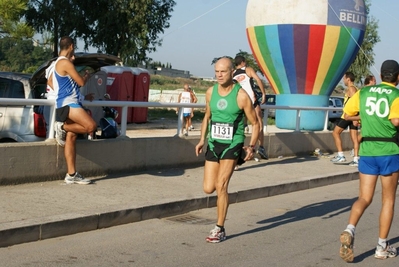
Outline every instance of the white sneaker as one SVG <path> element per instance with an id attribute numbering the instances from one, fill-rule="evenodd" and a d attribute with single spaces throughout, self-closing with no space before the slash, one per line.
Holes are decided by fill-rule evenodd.
<path id="1" fill-rule="evenodd" d="M 341 258 L 346 262 L 353 262 L 354 258 L 353 243 L 354 245 L 354 236 L 349 232 L 345 230 L 345 231 L 342 232 L 340 236 L 340 242 L 341 244 L 339 253 Z"/>
<path id="2" fill-rule="evenodd" d="M 331 162 L 335 163 L 339 163 L 346 162 L 346 160 L 345 156 L 340 156 L 339 155 L 335 156 L 332 160 L 331 158 Z"/>
<path id="3" fill-rule="evenodd" d="M 65 145 L 66 137 L 66 131 L 62 129 L 63 122 L 60 122 L 56 121 L 55 124 L 55 135 L 57 143 L 62 147 L 66 146 Z"/>
<path id="4" fill-rule="evenodd" d="M 349 163 L 349 166 L 356 167 L 358 167 L 358 162 L 357 161 L 353 161 Z"/>
<path id="5" fill-rule="evenodd" d="M 73 183 L 79 184 L 86 185 L 91 183 L 91 181 L 87 179 L 86 179 L 81 175 L 77 172 L 76 171 L 74 176 L 71 176 L 67 173 L 64 180 L 66 184 L 75 184 Z"/>
<path id="6" fill-rule="evenodd" d="M 375 258 L 380 259 L 382 259 L 393 258 L 397 256 L 397 251 L 394 247 L 387 244 L 386 248 L 384 249 L 382 246 L 378 245 L 377 246 L 375 252 Z"/>
<path id="7" fill-rule="evenodd" d="M 224 230 L 223 232 L 220 227 L 215 226 L 215 228 L 211 230 L 209 235 L 206 239 L 207 242 L 214 243 L 218 243 L 226 239 L 226 235 Z"/>

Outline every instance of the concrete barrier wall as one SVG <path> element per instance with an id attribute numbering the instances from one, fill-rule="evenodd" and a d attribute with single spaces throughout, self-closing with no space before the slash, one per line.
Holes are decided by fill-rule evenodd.
<path id="1" fill-rule="evenodd" d="M 77 157 L 76 161 L 77 169 L 81 174 L 87 177 L 96 177 L 114 174 L 130 173 L 140 171 L 178 167 L 203 165 L 204 159 L 204 154 L 196 158 L 194 149 L 199 140 L 198 136 L 191 136 L 186 138 L 170 137 L 130 138 L 125 137 L 107 140 L 77 140 Z M 0 185 L 6 185 L 33 182 L 38 182 L 64 179 L 66 168 L 63 148 L 57 146 L 54 140 L 43 142 L 21 143 L 0 143 Z M 275 133 L 265 136 L 265 144 L 270 158 L 275 158 L 281 156 L 289 156 L 309 154 L 316 148 L 320 148 L 323 153 L 331 153 L 336 151 L 335 146 L 331 132 L 292 132 L 288 133 Z M 344 150 L 349 150 L 353 147 L 348 132 L 342 132 L 342 142 Z M 248 136 L 245 144 L 249 142 Z"/>

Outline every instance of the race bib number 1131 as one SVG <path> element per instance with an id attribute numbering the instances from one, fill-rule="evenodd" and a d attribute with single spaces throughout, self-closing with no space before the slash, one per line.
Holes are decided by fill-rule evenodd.
<path id="1" fill-rule="evenodd" d="M 212 122 L 211 127 L 211 137 L 214 139 L 228 140 L 232 140 L 233 138 L 233 124 L 225 123 L 220 123 Z"/>

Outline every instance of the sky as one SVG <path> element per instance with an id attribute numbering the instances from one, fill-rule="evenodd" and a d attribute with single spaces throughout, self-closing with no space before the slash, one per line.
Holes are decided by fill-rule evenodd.
<path id="1" fill-rule="evenodd" d="M 214 77 L 214 71 L 212 63 L 213 58 L 223 56 L 235 56 L 240 50 L 251 53 L 246 34 L 246 0 L 175 0 L 176 4 L 171 14 L 170 27 L 159 37 L 163 39 L 162 47 L 157 47 L 157 51 L 148 55 L 154 61 L 159 61 L 165 64 L 170 63 L 174 69 L 187 70 L 194 76 L 205 77 Z M 399 35 L 397 30 L 399 23 L 399 0 L 371 0 L 371 15 L 378 21 L 379 27 L 378 32 L 381 40 L 374 48 L 375 62 L 370 71 L 376 76 L 378 81 L 380 66 L 384 60 L 389 59 L 399 60 L 398 46 L 399 42 Z"/>

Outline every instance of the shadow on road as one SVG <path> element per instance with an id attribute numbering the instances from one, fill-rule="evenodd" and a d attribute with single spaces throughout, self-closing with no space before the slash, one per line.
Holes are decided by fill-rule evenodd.
<path id="1" fill-rule="evenodd" d="M 242 166 L 241 164 L 238 170 L 245 170 L 250 169 L 261 168 L 266 166 L 277 165 L 282 165 L 286 164 L 299 163 L 312 161 L 316 161 L 321 160 L 317 157 L 311 156 L 296 156 L 298 157 L 293 157 L 278 159 L 264 160 L 263 158 L 258 164 L 250 165 L 245 165 L 245 162 Z"/>
<path id="2" fill-rule="evenodd" d="M 328 219 L 350 210 L 352 205 L 357 198 L 345 199 L 339 199 L 331 201 L 322 202 L 316 203 L 311 204 L 295 210 L 289 211 L 282 215 L 267 219 L 257 222 L 257 224 L 268 224 L 263 226 L 247 231 L 233 235 L 229 235 L 229 239 L 239 236 L 248 234 L 252 234 L 258 232 L 267 230 L 286 224 L 308 219 L 314 217 L 320 217 L 323 219 Z"/>

